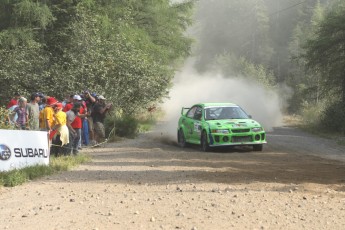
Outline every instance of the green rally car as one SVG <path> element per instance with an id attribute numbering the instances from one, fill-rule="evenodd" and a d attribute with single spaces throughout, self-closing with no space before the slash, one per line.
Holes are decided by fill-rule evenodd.
<path id="1" fill-rule="evenodd" d="M 200 103 L 188 108 L 182 108 L 181 112 L 181 116 L 178 122 L 178 128 L 177 133 L 178 143 L 181 147 L 185 147 L 188 143 L 201 145 L 202 151 L 209 151 L 211 147 L 224 146 L 252 146 L 254 151 L 263 151 L 263 144 L 267 143 L 264 129 L 258 122 L 252 119 L 250 115 L 247 115 L 241 107 L 232 103 Z"/>

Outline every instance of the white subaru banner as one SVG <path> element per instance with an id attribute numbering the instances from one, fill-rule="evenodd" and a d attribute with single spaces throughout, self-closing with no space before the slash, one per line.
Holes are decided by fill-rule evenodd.
<path id="1" fill-rule="evenodd" d="M 35 165 L 39 164 L 42 165 L 49 165 L 49 144 L 47 132 L 39 131 L 15 130 L 6 130 L 0 129 L 0 171 L 7 171 Z"/>

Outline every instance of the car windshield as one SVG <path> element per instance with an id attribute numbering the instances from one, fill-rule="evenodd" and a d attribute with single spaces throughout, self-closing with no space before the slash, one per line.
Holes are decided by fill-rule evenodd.
<path id="1" fill-rule="evenodd" d="M 236 106 L 229 106 L 225 107 L 209 107 L 205 108 L 205 120 L 212 120 L 231 119 L 248 119 L 249 117 L 240 107 Z"/>

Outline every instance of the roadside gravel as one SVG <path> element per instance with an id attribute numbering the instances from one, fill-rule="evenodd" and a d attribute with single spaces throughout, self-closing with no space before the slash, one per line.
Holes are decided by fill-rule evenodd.
<path id="1" fill-rule="evenodd" d="M 332 141 L 312 136 L 290 127 L 278 127 L 268 134 L 268 143 L 262 152 L 252 152 L 250 148 L 220 149 L 207 153 L 201 152 L 197 146 L 181 149 L 162 135 L 144 134 L 134 140 L 125 140 L 114 143 L 109 143 L 104 147 L 83 150 L 87 154 L 92 155 L 93 161 L 67 172 L 33 181 L 17 187 L 0 189 L 0 229 L 187 229 L 191 230 L 210 229 L 345 229 L 345 146 L 338 146 Z"/>

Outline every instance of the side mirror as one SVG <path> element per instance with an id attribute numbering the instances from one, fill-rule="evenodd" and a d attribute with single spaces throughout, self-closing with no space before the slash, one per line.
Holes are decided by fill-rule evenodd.
<path id="1" fill-rule="evenodd" d="M 249 118 L 252 119 L 252 115 L 248 115 Z"/>

